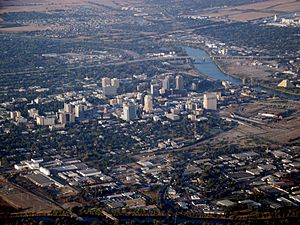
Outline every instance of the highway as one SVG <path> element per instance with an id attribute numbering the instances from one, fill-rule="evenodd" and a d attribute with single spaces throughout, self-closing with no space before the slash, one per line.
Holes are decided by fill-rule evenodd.
<path id="1" fill-rule="evenodd" d="M 129 60 L 115 62 L 99 64 L 87 65 L 74 66 L 66 65 L 67 66 L 63 68 L 47 69 L 41 69 L 22 71 L 10 73 L 4 73 L 0 74 L 3 76 L 16 75 L 21 75 L 39 73 L 39 74 L 46 73 L 51 73 L 58 72 L 64 70 L 68 71 L 73 70 L 77 70 L 83 68 L 91 68 L 115 66 L 119 66 L 138 63 L 156 61 L 168 61 L 185 60 L 189 60 L 194 61 L 195 64 L 200 63 L 204 63 L 209 60 L 218 59 L 242 60 L 248 59 L 253 60 L 267 60 L 284 59 L 289 60 L 298 58 L 299 57 L 281 56 L 283 57 L 265 56 L 225 56 L 227 55 L 221 56 L 223 55 L 208 57 L 197 57 L 181 56 L 177 56 L 176 55 L 172 56 L 148 57 Z"/>

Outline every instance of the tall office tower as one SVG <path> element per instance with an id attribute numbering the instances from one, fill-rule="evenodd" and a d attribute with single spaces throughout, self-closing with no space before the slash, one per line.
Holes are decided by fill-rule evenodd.
<path id="1" fill-rule="evenodd" d="M 205 93 L 204 95 L 203 104 L 203 108 L 210 110 L 217 110 L 217 95 L 218 94 L 210 92 L 212 93 Z"/>
<path id="2" fill-rule="evenodd" d="M 58 119 L 58 120 L 60 124 L 70 124 L 75 122 L 75 115 L 72 113 L 67 113 L 61 112 L 60 114 L 59 112 Z"/>
<path id="3" fill-rule="evenodd" d="M 72 105 L 70 104 L 64 103 L 64 112 L 68 113 L 72 113 Z"/>
<path id="4" fill-rule="evenodd" d="M 103 77 L 105 78 L 102 78 L 102 87 L 112 86 L 111 85 L 111 79 L 107 77 Z"/>
<path id="5" fill-rule="evenodd" d="M 114 77 L 111 81 L 111 86 L 113 86 L 117 88 L 119 88 L 120 84 L 120 83 L 119 79 L 115 78 Z"/>
<path id="6" fill-rule="evenodd" d="M 84 109 L 83 105 L 75 105 L 74 112 L 75 117 L 79 118 L 82 114 L 84 110 Z"/>
<path id="7" fill-rule="evenodd" d="M 75 115 L 72 113 L 68 113 L 70 114 L 66 114 L 66 119 L 67 123 L 71 123 L 69 124 L 74 123 L 75 123 Z"/>
<path id="8" fill-rule="evenodd" d="M 139 102 L 140 104 L 144 105 L 144 101 L 145 95 L 146 94 L 142 93 L 139 92 L 136 97 L 136 98 Z"/>
<path id="9" fill-rule="evenodd" d="M 152 96 L 150 95 L 146 95 L 144 98 L 144 111 L 147 113 L 151 113 L 153 110 L 153 103 Z"/>
<path id="10" fill-rule="evenodd" d="M 130 102 L 123 105 L 123 119 L 127 121 L 131 121 L 137 119 L 137 107 L 134 103 Z"/>
<path id="11" fill-rule="evenodd" d="M 61 124 L 66 124 L 66 114 L 63 112 L 62 112 L 58 114 L 58 122 Z"/>
<path id="12" fill-rule="evenodd" d="M 176 77 L 176 89 L 180 90 L 184 88 L 183 76 L 179 75 L 177 76 Z"/>
<path id="13" fill-rule="evenodd" d="M 163 79 L 165 80 L 162 80 L 162 88 L 165 90 L 170 90 L 170 78 L 171 77 L 167 76 Z"/>
<path id="14" fill-rule="evenodd" d="M 159 91 L 161 87 L 159 84 L 151 84 L 150 91 L 151 95 L 154 97 L 160 96 L 159 95 Z"/>

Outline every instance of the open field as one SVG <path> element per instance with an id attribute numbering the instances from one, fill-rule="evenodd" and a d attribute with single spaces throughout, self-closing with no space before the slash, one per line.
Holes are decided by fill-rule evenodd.
<path id="1" fill-rule="evenodd" d="M 300 2 L 296 0 L 269 0 L 263 2 L 251 4 L 244 5 L 236 7 L 231 7 L 208 11 L 200 14 L 211 18 L 223 20 L 227 19 L 237 21 L 248 21 L 255 20 L 282 14 L 292 12 L 296 12 L 300 11 Z"/>
<path id="2" fill-rule="evenodd" d="M 101 6 L 101 5 L 109 7 L 114 7 L 119 8 L 125 6 L 131 6 L 132 4 L 139 3 L 139 0 L 113 0 L 115 1 L 107 0 L 45 0 L 41 1 L 33 0 L 11 0 L 3 2 L 1 0 L 0 7 L 0 13 L 19 12 L 42 12 L 56 10 L 60 10 L 87 5 L 91 5 L 95 7 L 96 5 Z"/>
<path id="3" fill-rule="evenodd" d="M 71 7 L 81 6 L 82 5 L 86 4 L 87 1 L 73 0 L 68 0 L 64 1 L 60 0 L 56 0 L 50 1 L 46 0 L 41 2 L 42 1 L 28 0 L 23 1 L 15 0 L 12 0 L 1 3 L 0 14 L 4 13 L 19 12 L 42 12 L 56 10 L 60 10 L 67 9 Z"/>
<path id="4" fill-rule="evenodd" d="M 12 184 L 4 179 L 1 179 L 0 196 L 4 201 L 12 207 L 16 209 L 21 209 L 26 211 L 24 212 L 48 212 L 52 210 L 56 210 L 60 208 L 52 203 L 33 194 L 27 191 Z"/>
<path id="5" fill-rule="evenodd" d="M 258 128 L 253 128 L 239 125 L 239 126 L 226 132 L 224 132 L 208 140 L 207 142 L 214 145 L 218 145 L 218 144 L 226 142 L 226 143 L 235 144 L 241 147 L 242 148 L 256 147 L 261 144 L 257 142 L 257 138 L 259 134 L 263 133 L 263 130 L 262 130 Z"/>
<path id="6" fill-rule="evenodd" d="M 45 27 L 31 26 L 20 26 L 18 27 L 14 27 L 4 28 L 0 28 L 0 31 L 11 32 L 17 32 L 32 31 L 39 31 L 53 29 L 49 27 Z"/>
<path id="7" fill-rule="evenodd" d="M 228 17 L 230 20 L 241 21 L 246 21 L 255 20 L 268 17 L 274 16 L 274 14 L 273 13 L 259 12 L 242 12 L 244 13 L 236 14 L 232 15 Z"/>
<path id="8" fill-rule="evenodd" d="M 287 12 L 283 9 L 287 8 L 289 13 L 291 11 L 295 11 L 299 10 L 300 4 L 300 2 L 296 0 L 269 0 L 263 2 L 250 4 L 237 7 L 233 7 L 236 9 L 243 10 L 259 10 L 270 11 L 275 10 L 279 11 L 283 11 Z M 288 6 L 294 6 L 292 7 L 286 7 Z"/>
<path id="9" fill-rule="evenodd" d="M 254 60 L 245 60 L 229 59 L 226 59 L 222 60 L 218 60 L 218 64 L 222 69 L 225 72 L 241 79 L 245 78 L 249 79 L 254 78 L 252 79 L 263 80 L 269 80 L 271 75 L 276 72 L 282 72 L 282 70 L 274 68 L 267 67 L 266 65 L 252 65 L 253 61 Z M 269 64 L 273 62 L 268 61 Z"/>
<path id="10" fill-rule="evenodd" d="M 221 112 L 221 115 L 229 117 L 230 113 L 234 113 L 239 115 L 245 118 L 249 119 L 260 120 L 256 118 L 259 113 L 263 113 L 270 110 L 273 111 L 292 111 L 292 113 L 286 117 L 282 119 L 267 121 L 261 121 L 265 124 L 256 124 L 244 122 L 250 126 L 239 125 L 238 128 L 229 131 L 217 137 L 216 141 L 226 140 L 235 142 L 237 139 L 240 144 L 242 140 L 256 140 L 254 139 L 268 141 L 266 142 L 277 144 L 285 144 L 300 140 L 300 106 L 299 102 L 291 101 L 286 101 L 268 100 L 268 101 L 257 103 L 251 103 L 238 107 L 227 108 Z"/>

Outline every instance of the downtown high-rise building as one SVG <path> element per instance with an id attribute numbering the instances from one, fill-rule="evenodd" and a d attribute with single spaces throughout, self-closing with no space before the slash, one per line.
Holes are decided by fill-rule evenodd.
<path id="1" fill-rule="evenodd" d="M 176 89 L 181 90 L 184 88 L 184 84 L 183 77 L 184 76 L 178 75 L 176 77 Z"/>
<path id="2" fill-rule="evenodd" d="M 67 103 L 64 103 L 64 112 L 68 113 L 72 113 L 73 111 L 72 105 Z"/>
<path id="3" fill-rule="evenodd" d="M 137 119 L 137 108 L 136 104 L 132 102 L 128 102 L 123 105 L 123 120 L 130 121 Z"/>
<path id="4" fill-rule="evenodd" d="M 111 79 L 107 77 L 103 77 L 105 78 L 102 78 L 102 87 L 112 86 L 111 85 Z"/>
<path id="5" fill-rule="evenodd" d="M 159 91 L 161 87 L 161 85 L 157 84 L 151 84 L 150 88 L 150 92 L 153 97 L 155 97 L 159 96 Z"/>
<path id="6" fill-rule="evenodd" d="M 105 78 L 102 78 L 102 87 L 103 95 L 106 96 L 113 96 L 117 94 L 117 91 L 120 85 L 120 83 L 119 79 L 115 78 L 111 79 L 107 77 L 103 77 Z"/>
<path id="7" fill-rule="evenodd" d="M 75 117 L 79 118 L 79 116 L 80 118 L 84 110 L 84 106 L 82 105 L 75 105 L 74 112 Z"/>
<path id="8" fill-rule="evenodd" d="M 162 80 L 162 88 L 165 90 L 170 90 L 170 78 L 171 77 L 167 76 Z"/>
<path id="9" fill-rule="evenodd" d="M 153 100 L 151 95 L 146 95 L 144 98 L 144 111 L 147 113 L 151 113 L 153 110 Z"/>
<path id="10" fill-rule="evenodd" d="M 111 81 L 111 86 L 118 88 L 119 88 L 120 84 L 120 83 L 119 79 L 115 78 L 114 77 Z"/>
<path id="11" fill-rule="evenodd" d="M 205 93 L 203 99 L 203 107 L 204 109 L 213 110 L 217 110 L 217 94 L 213 92 L 209 92 L 211 93 Z"/>

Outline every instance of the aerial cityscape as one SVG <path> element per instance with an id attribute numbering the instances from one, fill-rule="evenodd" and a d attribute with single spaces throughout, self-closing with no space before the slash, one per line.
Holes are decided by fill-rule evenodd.
<path id="1" fill-rule="evenodd" d="M 207 224 L 252 224 L 300 224 L 300 0 L 38 0 L 2 0 L 0 6 L 0 224 Z"/>

